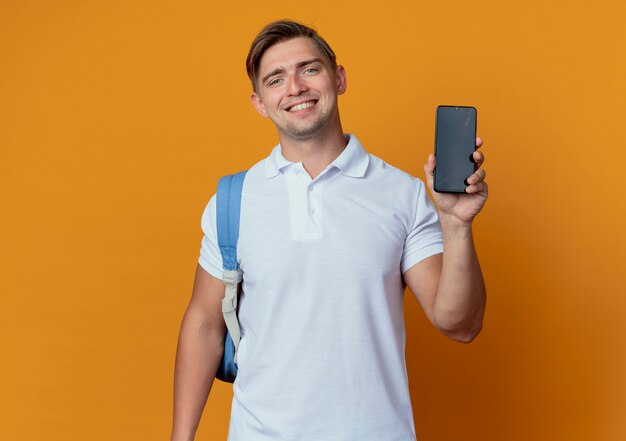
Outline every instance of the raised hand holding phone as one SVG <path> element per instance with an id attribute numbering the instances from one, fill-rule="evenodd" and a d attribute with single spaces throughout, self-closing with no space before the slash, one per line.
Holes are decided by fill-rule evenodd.
<path id="1" fill-rule="evenodd" d="M 481 167 L 484 161 L 484 155 L 476 150 L 482 146 L 482 138 L 475 137 L 476 125 L 476 109 L 460 106 L 440 106 L 438 110 L 436 144 L 437 157 L 431 153 L 424 168 L 426 174 L 427 184 L 438 207 L 442 222 L 450 220 L 456 223 L 464 224 L 471 223 L 473 219 L 482 209 L 488 196 L 488 186 L 484 180 L 486 173 Z M 474 146 L 460 145 L 454 143 L 467 143 L 468 133 L 474 140 Z M 443 166 L 436 172 L 437 161 L 440 157 Z M 445 128 L 448 132 L 442 137 Z M 442 171 L 448 175 L 443 176 Z"/>

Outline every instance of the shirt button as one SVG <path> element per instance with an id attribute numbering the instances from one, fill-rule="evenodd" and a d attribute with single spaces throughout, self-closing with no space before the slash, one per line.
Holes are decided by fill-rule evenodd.
<path id="1" fill-rule="evenodd" d="M 311 209 L 310 211 L 311 215 L 315 214 L 315 209 Z"/>
<path id="2" fill-rule="evenodd" d="M 312 187 L 311 185 L 309 188 L 309 192 L 310 190 L 312 192 L 314 189 L 313 185 Z"/>
<path id="3" fill-rule="evenodd" d="M 293 174 L 295 175 L 299 174 L 299 170 L 297 169 L 293 169 Z"/>

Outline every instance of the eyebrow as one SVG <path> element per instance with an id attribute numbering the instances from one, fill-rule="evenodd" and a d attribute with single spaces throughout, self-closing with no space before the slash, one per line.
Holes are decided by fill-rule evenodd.
<path id="1" fill-rule="evenodd" d="M 283 73 L 286 70 L 282 67 L 279 67 L 270 72 L 262 78 L 262 83 L 264 83 L 270 78 L 273 76 Z M 320 58 L 314 58 L 312 59 L 306 60 L 299 62 L 296 64 L 296 68 L 300 68 L 305 66 L 311 64 L 318 62 L 318 63 L 322 63 L 322 59 Z"/>

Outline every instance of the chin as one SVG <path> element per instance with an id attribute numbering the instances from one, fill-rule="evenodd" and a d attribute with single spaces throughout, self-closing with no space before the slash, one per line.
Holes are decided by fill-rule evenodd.
<path id="1" fill-rule="evenodd" d="M 285 127 L 283 131 L 284 133 L 293 139 L 301 141 L 304 141 L 316 138 L 317 137 L 324 132 L 324 131 L 329 125 L 327 120 L 321 120 L 307 127 L 297 127 L 290 124 Z"/>

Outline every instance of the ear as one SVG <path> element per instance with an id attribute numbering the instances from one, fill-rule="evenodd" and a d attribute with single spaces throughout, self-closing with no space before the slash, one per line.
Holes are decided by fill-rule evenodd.
<path id="1" fill-rule="evenodd" d="M 254 91 L 251 95 L 251 100 L 253 105 L 257 111 L 260 115 L 266 118 L 269 117 L 261 97 L 255 92 Z"/>
<path id="2" fill-rule="evenodd" d="M 337 89 L 338 95 L 342 95 L 346 91 L 347 85 L 347 80 L 345 68 L 341 65 L 336 66 L 336 70 L 335 75 L 336 73 Z"/>

